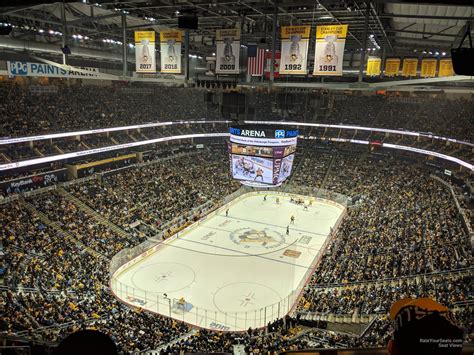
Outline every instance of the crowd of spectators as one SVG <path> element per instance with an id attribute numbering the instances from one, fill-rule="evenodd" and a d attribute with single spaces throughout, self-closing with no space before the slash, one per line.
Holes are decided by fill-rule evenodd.
<path id="1" fill-rule="evenodd" d="M 204 352 L 209 353 L 230 353 L 234 352 L 235 347 L 240 345 L 247 354 L 257 354 L 268 353 L 272 354 L 278 352 L 300 350 L 311 348 L 342 348 L 354 344 L 356 337 L 347 334 L 319 329 L 313 329 L 303 332 L 304 328 L 299 323 L 298 319 L 287 316 L 269 323 L 265 329 L 257 330 L 250 329 L 246 332 L 241 333 L 223 332 L 212 332 L 202 329 L 195 333 L 179 341 L 172 345 L 165 347 L 161 350 L 161 354 L 174 354 L 183 352 L 188 353 Z"/>
<path id="2" fill-rule="evenodd" d="M 122 249 L 135 246 L 154 234 L 163 225 L 188 211 L 207 203 L 215 203 L 238 188 L 238 184 L 228 180 L 228 159 L 224 149 L 213 148 L 174 157 L 72 185 L 29 197 L 25 200 L 1 205 L 0 216 L 6 227 L 0 231 L 3 251 L 2 266 L 4 282 L 9 289 L 3 292 L 0 307 L 4 314 L 1 331 L 10 334 L 26 331 L 32 336 L 55 341 L 76 329 L 91 327 L 109 333 L 123 352 L 157 348 L 185 335 L 173 345 L 165 346 L 162 352 L 195 351 L 231 351 L 236 344 L 242 344 L 247 352 L 256 353 L 279 350 L 293 350 L 316 346 L 326 347 L 384 345 L 389 327 L 382 317 L 363 338 L 317 330 L 301 336 L 302 327 L 290 319 L 278 321 L 268 326 L 267 332 L 229 333 L 202 331 L 188 337 L 189 327 L 180 322 L 124 306 L 111 295 L 108 288 L 108 260 Z M 349 196 L 353 205 L 306 287 L 297 312 L 316 312 L 326 314 L 385 314 L 392 302 L 404 296 L 429 296 L 450 307 L 458 307 L 461 302 L 471 300 L 470 268 L 472 260 L 468 236 L 464 230 L 452 197 L 445 186 L 429 177 L 429 173 L 422 168 L 392 159 L 375 159 L 367 154 L 350 155 L 327 150 L 323 152 L 307 150 L 296 164 L 292 184 L 320 187 Z M 470 313 L 465 307 L 458 311 L 460 323 L 468 324 Z M 86 211 L 67 194 L 72 195 L 97 212 L 101 218 Z M 122 234 L 110 228 L 111 222 L 127 232 Z M 82 249 L 72 240 L 85 245 L 96 253 Z M 43 326 L 52 326 L 50 331 L 36 331 Z M 138 220 L 145 228 L 129 226 Z"/>
<path id="3" fill-rule="evenodd" d="M 438 274 L 431 275 L 420 280 L 413 278 L 398 280 L 394 283 L 390 282 L 377 282 L 327 287 L 317 284 L 308 286 L 300 302 L 302 311 L 315 312 L 323 314 L 350 315 L 385 313 L 396 300 L 406 297 L 418 298 L 425 297 L 432 297 L 442 304 L 452 307 L 458 302 L 467 301 L 471 296 L 471 280 L 468 272 L 457 275 L 450 275 L 446 276 Z"/>
<path id="4" fill-rule="evenodd" d="M 204 150 L 163 161 L 158 164 L 151 164 L 138 168 L 131 168 L 119 174 L 106 177 L 101 181 L 94 179 L 80 185 L 72 185 L 69 189 L 71 193 L 86 203 L 106 218 L 129 232 L 132 231 L 130 225 L 139 220 L 138 228 L 149 237 L 154 235 L 159 226 L 179 217 L 194 208 L 209 202 L 214 203 L 220 198 L 236 190 L 239 185 L 235 182 L 229 181 L 227 172 L 221 166 L 225 166 L 227 157 L 223 150 Z"/>
<path id="5" fill-rule="evenodd" d="M 177 120 L 193 120 L 205 118 L 216 118 L 215 113 L 209 112 L 204 104 L 204 90 L 179 88 L 175 87 L 154 87 L 144 92 L 135 93 L 118 86 L 83 86 L 79 85 L 71 86 L 61 86 L 56 93 L 33 94 L 24 87 L 4 82 L 0 87 L 0 136 L 23 136 L 42 133 L 53 133 L 98 128 L 121 126 L 151 122 Z"/>
<path id="6" fill-rule="evenodd" d="M 72 331 L 86 327 L 90 327 L 101 330 L 110 335 L 119 347 L 126 352 L 155 348 L 170 341 L 188 331 L 188 326 L 170 319 L 131 309 L 123 305 L 112 296 L 107 288 L 108 276 L 108 260 L 91 255 L 86 249 L 77 246 L 56 230 L 42 221 L 17 201 L 0 207 L 0 218 L 7 223 L 0 231 L 2 243 L 2 274 L 4 285 L 9 288 L 2 292 L 0 298 L 0 308 L 2 315 L 0 325 L 2 334 L 16 334 L 23 331 L 32 337 L 56 342 Z M 91 242 L 94 236 L 88 235 L 87 243 Z M 53 327 L 48 330 L 40 330 L 44 327 Z"/>
<path id="7" fill-rule="evenodd" d="M 217 104 L 214 109 L 206 104 L 206 89 L 153 86 L 145 89 L 123 87 L 119 85 L 105 86 L 60 86 L 56 92 L 32 93 L 28 88 L 3 82 L 0 86 L 0 137 L 8 137 L 120 126 L 161 121 L 224 119 Z M 397 97 L 330 94 L 323 95 L 317 92 L 270 92 L 258 91 L 254 93 L 246 93 L 248 106 L 255 110 L 254 119 L 285 120 L 335 124 L 348 124 L 425 132 L 470 141 L 474 139 L 472 131 L 474 108 L 472 100 L 441 97 Z M 80 142 L 70 138 L 26 144 L 18 144 L 0 148 L 0 161 L 16 161 L 29 158 L 44 156 L 160 137 L 174 133 L 191 133 L 184 127 L 145 129 L 141 131 L 116 132 L 109 135 L 98 135 L 84 136 Z M 383 134 L 367 131 L 341 131 L 337 129 L 319 132 L 320 136 L 380 140 L 392 143 L 400 143 L 456 155 L 469 161 L 474 158 L 473 150 L 458 144 L 447 145 L 443 142 L 425 138 L 418 140 L 414 138 Z M 226 132 L 226 127 L 215 128 L 207 125 L 192 128 L 192 132 Z M 316 133 L 315 129 L 304 129 L 305 132 Z"/>

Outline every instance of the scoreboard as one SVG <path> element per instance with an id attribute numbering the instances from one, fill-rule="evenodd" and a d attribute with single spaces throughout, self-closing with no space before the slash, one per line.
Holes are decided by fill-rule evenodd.
<path id="1" fill-rule="evenodd" d="M 291 174 L 297 142 L 298 130 L 276 127 L 248 125 L 240 125 L 230 127 L 230 138 L 228 143 L 228 147 L 230 162 L 230 170 L 232 177 L 244 184 L 252 186 L 262 186 L 267 187 L 278 186 L 290 176 Z"/>

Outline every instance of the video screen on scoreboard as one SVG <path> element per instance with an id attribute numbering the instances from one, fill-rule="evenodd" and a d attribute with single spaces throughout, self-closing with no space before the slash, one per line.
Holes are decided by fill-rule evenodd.
<path id="1" fill-rule="evenodd" d="M 289 129 L 285 127 L 256 125 L 237 125 L 229 128 L 230 134 L 228 144 L 230 171 L 233 178 L 241 181 L 242 184 L 254 186 L 278 186 L 291 175 L 292 167 L 299 133 L 297 129 Z"/>
<path id="2" fill-rule="evenodd" d="M 296 149 L 296 145 L 292 145 L 290 146 L 286 146 L 284 149 L 284 155 L 285 157 L 291 154 L 295 153 Z"/>
<path id="3" fill-rule="evenodd" d="M 273 156 L 273 148 L 271 147 L 263 147 L 247 145 L 238 144 L 232 143 L 231 148 L 231 153 L 233 154 L 246 155 L 272 158 Z"/>
<path id="4" fill-rule="evenodd" d="M 290 155 L 289 155 L 282 159 L 281 164 L 281 166 L 278 178 L 278 183 L 280 183 L 287 179 L 291 174 L 294 158 L 294 154 Z"/>
<path id="5" fill-rule="evenodd" d="M 259 157 L 238 155 L 232 154 L 232 175 L 234 179 L 242 180 L 259 182 L 269 184 L 273 184 L 273 160 Z"/>

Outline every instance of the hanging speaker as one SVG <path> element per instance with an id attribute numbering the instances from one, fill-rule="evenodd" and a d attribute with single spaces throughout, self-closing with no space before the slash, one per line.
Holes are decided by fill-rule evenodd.
<path id="1" fill-rule="evenodd" d="M 198 17 L 194 15 L 184 15 L 179 17 L 178 18 L 178 27 L 182 29 L 189 29 L 194 30 L 198 29 Z"/>
<path id="2" fill-rule="evenodd" d="M 0 36 L 5 36 L 9 35 L 12 31 L 12 26 L 3 26 L 1 27 L 0 28 Z"/>
<path id="3" fill-rule="evenodd" d="M 463 38 L 458 48 L 451 49 L 451 55 L 453 67 L 454 72 L 458 75 L 474 76 L 474 49 L 472 46 L 472 40 L 470 32 L 470 28 L 468 28 L 466 33 Z M 469 37 L 470 48 L 463 48 L 461 47 L 466 37 Z"/>
<path id="4" fill-rule="evenodd" d="M 71 54 L 71 52 L 70 48 L 66 45 L 63 47 L 61 47 L 61 51 L 64 53 L 62 54 L 69 55 Z"/>

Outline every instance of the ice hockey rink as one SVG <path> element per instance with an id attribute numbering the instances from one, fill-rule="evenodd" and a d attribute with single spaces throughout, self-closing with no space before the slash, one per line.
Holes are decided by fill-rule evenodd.
<path id="1" fill-rule="evenodd" d="M 229 330 L 243 330 L 265 326 L 270 321 L 286 315 L 295 304 L 307 280 L 314 268 L 329 234 L 341 220 L 345 210 L 343 206 L 331 201 L 287 194 L 252 192 L 239 197 L 185 230 L 161 243 L 121 267 L 112 277 L 111 286 L 114 293 L 122 302 L 208 329 Z M 290 201 L 301 198 L 307 207 Z M 293 224 L 290 220 L 292 214 L 296 218 Z"/>

